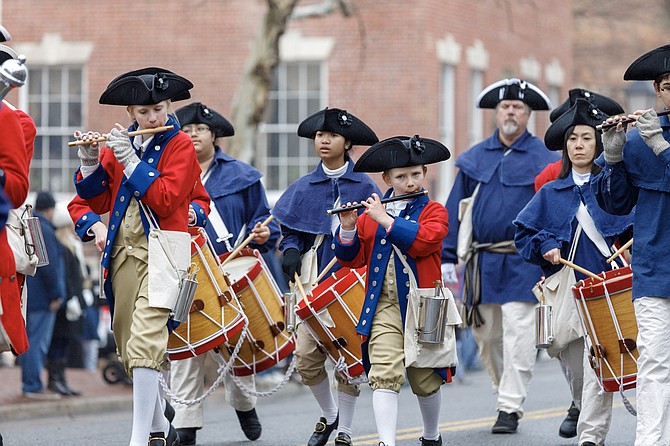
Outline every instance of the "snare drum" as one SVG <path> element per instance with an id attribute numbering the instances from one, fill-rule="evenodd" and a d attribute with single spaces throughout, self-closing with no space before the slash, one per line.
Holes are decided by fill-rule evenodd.
<path id="1" fill-rule="evenodd" d="M 199 355 L 215 348 L 232 337 L 239 334 L 244 327 L 245 323 L 244 317 L 235 295 L 220 268 L 220 264 L 217 257 L 213 255 L 214 250 L 204 231 L 199 231 L 195 236 L 192 232 L 191 245 L 191 262 L 196 264 L 198 271 L 196 279 L 198 283 L 187 320 L 179 325 L 169 336 L 167 352 L 171 360 L 185 359 Z"/>
<path id="2" fill-rule="evenodd" d="M 294 336 L 286 331 L 283 295 L 261 255 L 257 250 L 243 249 L 238 256 L 225 262 L 223 269 L 233 283 L 232 287 L 248 320 L 246 335 L 238 354 L 233 362 L 232 373 L 237 376 L 245 376 L 260 372 L 276 365 L 293 351 L 295 347 Z M 221 346 L 221 354 L 228 362 L 240 337 L 238 333 Z M 230 253 L 226 253 L 221 256 L 222 262 Z"/>
<path id="3" fill-rule="evenodd" d="M 356 332 L 356 328 L 362 308 L 365 296 L 365 281 L 366 267 L 356 269 L 342 268 L 329 276 L 308 294 L 308 303 L 304 299 L 297 304 L 296 313 L 319 345 L 336 364 L 336 368 L 344 379 L 351 380 L 364 372 L 361 348 L 361 338 Z"/>
<path id="4" fill-rule="evenodd" d="M 636 344 L 638 331 L 632 298 L 632 270 L 629 266 L 607 271 L 600 275 L 606 279 L 601 281 L 588 278 L 579 282 L 572 287 L 583 326 L 588 335 L 587 342 L 591 364 L 604 390 L 610 392 L 636 387 L 637 361 L 639 354 Z"/>

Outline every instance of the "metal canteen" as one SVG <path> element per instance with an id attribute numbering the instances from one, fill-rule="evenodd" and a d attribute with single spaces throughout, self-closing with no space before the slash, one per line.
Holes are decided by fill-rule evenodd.
<path id="1" fill-rule="evenodd" d="M 25 64 L 26 58 L 23 54 L 14 59 L 9 59 L 2 63 L 0 67 L 0 100 L 2 100 L 12 89 L 22 87 L 25 83 L 27 78 L 28 72 L 27 68 Z"/>

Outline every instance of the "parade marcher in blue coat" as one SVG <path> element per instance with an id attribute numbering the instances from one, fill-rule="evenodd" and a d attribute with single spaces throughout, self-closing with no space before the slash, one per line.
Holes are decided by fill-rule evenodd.
<path id="1" fill-rule="evenodd" d="M 442 446 L 442 440 L 439 430 L 442 383 L 451 381 L 453 368 L 439 370 L 407 365 L 404 347 L 406 318 L 408 309 L 409 273 L 400 257 L 405 258 L 420 288 L 434 288 L 441 275 L 440 256 L 443 238 L 447 235 L 448 216 L 444 206 L 424 196 L 382 204 L 379 195 L 375 194 L 363 202 L 366 211 L 359 217 L 354 209 L 340 213 L 341 226 L 335 241 L 335 250 L 339 261 L 345 266 L 355 268 L 367 266 L 366 295 L 357 329 L 366 341 L 363 346 L 369 383 L 373 391 L 373 409 L 381 446 L 395 446 L 399 390 L 405 381 L 405 374 L 418 401 L 423 421 L 422 446 Z M 422 192 L 427 170 L 426 165 L 446 160 L 451 156 L 449 150 L 437 141 L 417 137 L 395 137 L 384 140 L 372 146 L 359 159 L 353 169 L 363 172 L 383 172 L 382 178 L 389 187 L 384 198 Z"/>
<path id="2" fill-rule="evenodd" d="M 670 421 L 666 415 L 670 410 L 670 350 L 667 343 L 670 338 L 670 266 L 666 256 L 670 249 L 670 182 L 669 178 L 670 152 L 670 122 L 667 116 L 658 117 L 653 109 L 636 111 L 627 117 L 636 126 L 626 134 L 620 116 L 611 117 L 605 122 L 618 124 L 603 132 L 604 158 L 605 164 L 602 172 L 592 182 L 598 203 L 608 212 L 619 215 L 628 214 L 635 206 L 635 237 L 632 249 L 633 266 L 632 291 L 638 328 L 637 347 L 638 351 L 636 395 L 637 413 L 636 446 L 668 444 L 670 436 Z M 665 45 L 644 54 L 630 65 L 624 75 L 624 80 L 653 81 L 652 86 L 666 109 L 670 107 L 670 69 L 667 62 L 670 58 L 670 45 Z"/>
<path id="3" fill-rule="evenodd" d="M 557 160 L 560 156 L 547 150 L 542 141 L 527 131 L 527 123 L 532 110 L 549 110 L 552 104 L 543 92 L 528 82 L 517 79 L 504 79 L 487 87 L 479 96 L 477 103 L 480 108 L 496 108 L 497 128 L 493 135 L 460 155 L 455 164 L 460 169 L 446 204 L 449 215 L 449 233 L 444 241 L 442 256 L 444 282 L 457 281 L 454 267 L 457 262 L 457 240 L 460 227 L 458 208 L 460 200 L 472 196 L 479 183 L 479 188 L 472 209 L 472 254 L 465 267 L 465 284 L 463 300 L 467 307 L 466 321 L 472 328 L 482 361 L 498 394 L 496 408 L 499 417 L 492 429 L 493 433 L 516 433 L 519 418 L 523 416 L 523 404 L 532 375 L 536 354 L 534 339 L 534 308 L 537 302 L 531 290 L 541 276 L 541 268 L 525 263 L 514 247 L 514 229 L 513 220 L 534 194 L 534 179 L 546 165 Z"/>
<path id="4" fill-rule="evenodd" d="M 577 99 L 574 105 L 551 125 L 545 135 L 545 145 L 552 150 L 563 151 L 562 168 L 557 179 L 544 185 L 519 214 L 515 221 L 516 229 L 515 242 L 521 256 L 528 262 L 540 265 L 547 278 L 561 269 L 560 258 L 567 259 L 588 270 L 597 273 L 613 268 L 605 261 L 612 253 L 611 246 L 617 241 L 624 244 L 631 234 L 633 215 L 615 216 L 607 213 L 599 207 L 590 189 L 590 178 L 602 170 L 593 162 L 602 152 L 602 144 L 595 127 L 608 117 L 592 103 L 584 99 Z M 590 363 L 576 307 L 571 293 L 564 302 L 553 302 L 552 318 L 555 337 L 554 344 L 547 349 L 550 356 L 558 358 L 566 372 L 574 406 L 569 411 L 569 418 L 560 426 L 559 435 L 569 438 L 579 435 L 578 445 L 603 445 L 612 419 L 612 393 L 602 392 Z M 585 275 L 575 270 L 575 280 L 585 279 Z M 620 261 L 616 267 L 624 266 Z"/>
<path id="5" fill-rule="evenodd" d="M 10 205 L 1 187 L 0 189 L 0 231 L 4 229 L 10 208 Z"/>
<path id="6" fill-rule="evenodd" d="M 334 108 L 326 108 L 306 118 L 299 126 L 297 132 L 299 136 L 313 140 L 316 154 L 322 159 L 313 171 L 295 181 L 280 197 L 272 212 L 280 223 L 283 238 L 279 247 L 282 254 L 282 269 L 288 281 L 293 283 L 295 274 L 301 275 L 300 280 L 307 285 L 313 278 L 301 276 L 302 257 L 320 241 L 316 250 L 318 261 L 318 274 L 322 272 L 334 257 L 333 235 L 339 224 L 338 216 L 329 216 L 326 211 L 342 203 L 365 200 L 375 193 L 380 193 L 373 180 L 366 174 L 353 171 L 353 163 L 347 154 L 353 145 L 372 145 L 378 141 L 377 136 L 365 123 L 345 110 Z M 336 404 L 332 394 L 325 365 L 326 356 L 301 322 L 296 331 L 296 365 L 303 383 L 308 386 L 318 403 L 322 413 L 307 446 L 322 446 L 326 444 L 332 432 L 339 429 L 335 442 L 339 445 L 351 445 L 351 429 L 357 398 L 360 392 L 357 384 L 347 382 L 338 373 L 338 403 Z M 342 266 L 336 264 L 330 271 L 335 271 Z"/>
<path id="7" fill-rule="evenodd" d="M 274 221 L 265 227 L 260 224 L 271 214 L 261 178 L 262 174 L 255 168 L 228 155 L 216 143 L 217 138 L 228 137 L 234 135 L 234 130 L 227 118 L 198 101 L 176 110 L 176 115 L 184 131 L 192 139 L 202 172 L 201 180 L 210 196 L 210 211 L 206 228 L 208 237 L 218 255 L 232 251 L 238 242 L 245 239 L 248 233 L 256 234 L 247 247 L 264 252 L 274 247 L 280 235 L 279 227 Z M 207 354 L 172 362 L 170 374 L 171 391 L 178 397 L 187 400 L 193 400 L 203 396 Z M 255 409 L 257 398 L 246 394 L 235 382 L 230 374 L 226 374 L 223 379 L 227 402 L 234 408 L 244 434 L 250 441 L 260 438 L 262 428 Z M 173 423 L 179 433 L 181 445 L 196 445 L 196 431 L 203 426 L 203 402 L 191 405 L 174 404 L 175 416 Z M 254 377 L 239 377 L 247 387 L 253 388 Z"/>

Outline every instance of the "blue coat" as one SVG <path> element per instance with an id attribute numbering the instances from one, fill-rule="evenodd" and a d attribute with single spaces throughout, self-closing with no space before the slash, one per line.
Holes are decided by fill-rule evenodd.
<path id="1" fill-rule="evenodd" d="M 574 182 L 571 174 L 566 178 L 553 181 L 544 185 L 519 214 L 514 222 L 516 226 L 515 243 L 520 255 L 526 261 L 541 266 L 546 277 L 560 270 L 563 265 L 553 265 L 542 257 L 543 253 L 555 248 L 560 248 L 562 258 L 567 259 L 578 222 L 575 216 L 582 201 L 585 205 L 594 222 L 596 228 L 610 246 L 623 234 L 632 229 L 633 215 L 615 216 L 604 212 L 598 205 L 588 183 L 578 187 Z M 582 231 L 573 262 L 597 274 L 611 268 L 593 242 Z M 586 277 L 582 273 L 575 271 L 577 281 Z"/>
<path id="2" fill-rule="evenodd" d="M 58 299 L 64 300 L 66 296 L 65 277 L 65 273 L 62 258 L 62 246 L 58 241 L 55 234 L 55 230 L 51 222 L 39 212 L 35 210 L 34 215 L 39 218 L 46 249 L 49 259 L 49 264 L 38 268 L 34 276 L 26 276 L 27 294 L 27 312 L 40 311 L 48 311 L 50 303 Z"/>
<path id="3" fill-rule="evenodd" d="M 667 260 L 667 255 L 670 250 L 670 210 L 670 150 L 665 151 L 657 157 L 640 136 L 636 128 L 626 133 L 627 141 L 624 146 L 623 161 L 612 165 L 605 163 L 603 171 L 591 182 L 598 203 L 608 212 L 618 215 L 628 214 L 635 206 L 635 216 L 634 220 L 635 238 L 632 249 L 633 266 L 633 299 L 644 296 L 670 297 L 670 264 Z M 666 115 L 660 118 L 664 138 L 670 142 L 670 122 Z"/>
<path id="4" fill-rule="evenodd" d="M 5 226 L 8 215 L 10 208 L 9 203 L 2 189 L 0 189 L 0 230 Z"/>
<path id="5" fill-rule="evenodd" d="M 257 222 L 263 222 L 270 214 L 270 210 L 263 185 L 260 180 L 262 175 L 257 169 L 230 156 L 217 147 L 214 158 L 208 172 L 208 178 L 205 184 L 205 188 L 232 237 L 229 244 L 234 245 L 239 233 L 243 230 L 246 238 Z M 275 247 L 280 235 L 279 225 L 273 221 L 268 226 L 271 232 L 270 238 L 261 246 L 252 241 L 247 247 L 257 249 L 262 253 Z M 217 242 L 214 227 L 210 223 L 206 228 L 207 233 L 217 253 L 220 254 L 228 251 L 224 242 Z"/>
<path id="6" fill-rule="evenodd" d="M 460 224 L 458 220 L 458 206 L 461 199 L 471 196 L 479 181 L 481 185 L 473 208 L 473 238 L 480 243 L 494 243 L 513 240 L 515 233 L 513 222 L 518 214 L 535 194 L 534 179 L 546 166 L 559 158 L 560 154 L 548 150 L 540 140 L 527 131 L 515 141 L 508 156 L 503 155 L 507 149 L 500 141 L 497 129 L 493 135 L 462 154 L 457 160 L 456 165 L 460 170 L 446 204 L 449 216 L 449 232 L 443 243 L 442 263 L 457 263 L 457 237 Z M 479 255 L 481 284 L 481 304 L 499 304 L 515 301 L 536 302 L 531 290 L 543 272 L 539 267 L 525 262 L 518 253 L 504 254 L 481 251 Z"/>
<path id="7" fill-rule="evenodd" d="M 331 233 L 332 217 L 325 211 L 332 209 L 334 201 L 332 180 L 325 175 L 320 161 L 315 169 L 297 180 L 284 192 L 275 205 L 272 212 L 281 225 L 282 238 L 279 247 L 282 253 L 287 249 L 293 248 L 298 249 L 300 253 L 304 253 L 311 248 L 317 235 L 324 233 L 325 237 L 317 252 L 320 273 L 335 256 L 332 232 Z M 360 202 L 368 198 L 374 193 L 381 194 L 380 190 L 371 178 L 365 173 L 353 172 L 353 161 L 347 157 L 349 164 L 347 171 L 338 180 L 341 203 L 354 202 Z M 330 271 L 338 270 L 341 266 L 337 264 Z"/>

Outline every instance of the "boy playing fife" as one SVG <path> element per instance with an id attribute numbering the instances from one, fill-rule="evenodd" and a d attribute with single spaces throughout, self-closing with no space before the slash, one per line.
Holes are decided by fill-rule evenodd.
<path id="1" fill-rule="evenodd" d="M 409 286 L 409 277 L 407 269 L 399 258 L 395 248 L 404 256 L 421 288 L 431 288 L 441 277 L 440 257 L 442 240 L 447 235 L 448 217 L 445 207 L 425 196 L 390 202 L 384 205 L 376 193 L 362 203 L 366 210 L 359 218 L 355 209 L 339 213 L 341 225 L 335 238 L 335 253 L 342 266 L 356 268 L 367 265 L 366 295 L 357 329 L 363 338 L 363 358 L 370 357 L 366 366 L 369 382 L 373 390 L 373 405 L 380 446 L 395 446 L 395 435 L 397 419 L 398 392 L 405 381 L 405 370 L 413 392 L 417 396 L 423 420 L 422 446 L 442 446 L 442 441 L 438 428 L 442 384 L 451 381 L 453 369 L 441 369 L 405 367 L 404 342 L 404 322 L 407 309 Z M 422 191 L 426 173 L 426 165 L 448 159 L 451 153 L 439 142 L 414 136 L 389 138 L 373 145 L 363 154 L 354 167 L 355 172 L 383 172 L 382 178 L 390 188 L 384 198 L 404 195 Z"/>

